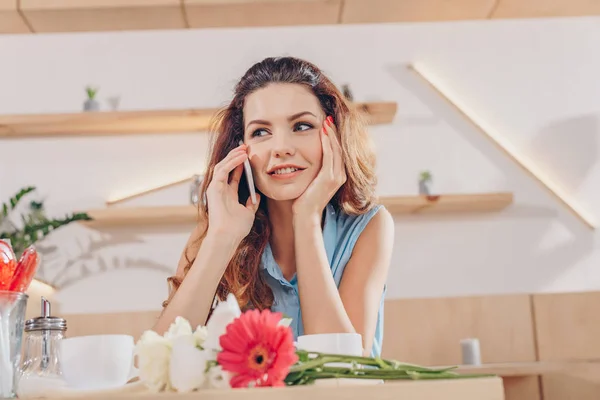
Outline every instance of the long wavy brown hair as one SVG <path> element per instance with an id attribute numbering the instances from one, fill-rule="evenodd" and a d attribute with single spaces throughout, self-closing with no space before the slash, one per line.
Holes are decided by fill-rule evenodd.
<path id="1" fill-rule="evenodd" d="M 215 165 L 237 146 L 244 133 L 244 123 L 243 108 L 246 97 L 253 92 L 269 85 L 278 83 L 303 85 L 310 89 L 318 99 L 325 114 L 333 117 L 341 146 L 343 159 L 348 179 L 329 202 L 338 209 L 348 214 L 358 215 L 367 212 L 375 204 L 375 153 L 361 111 L 348 101 L 318 67 L 307 61 L 291 57 L 269 57 L 255 64 L 246 72 L 236 86 L 234 96 L 229 105 L 218 112 L 212 124 L 212 135 L 206 174 L 200 189 L 200 198 L 204 200 L 206 190 L 212 178 Z M 234 294 L 243 310 L 249 308 L 263 309 L 272 307 L 273 294 L 262 273 L 260 266 L 262 254 L 270 238 L 270 228 L 267 204 L 261 192 L 262 199 L 250 232 L 242 241 L 228 265 L 215 293 L 218 300 L 225 300 L 228 293 Z M 189 245 L 184 252 L 187 262 L 183 277 L 169 277 L 172 289 L 171 297 L 176 291 L 195 260 L 188 257 Z M 239 186 L 239 201 L 245 205 L 249 195 L 246 179 L 243 174 Z M 211 204 L 199 203 L 199 218 L 207 222 Z M 198 240 L 204 239 L 205 231 Z M 168 300 L 163 303 L 163 307 L 168 304 Z"/>

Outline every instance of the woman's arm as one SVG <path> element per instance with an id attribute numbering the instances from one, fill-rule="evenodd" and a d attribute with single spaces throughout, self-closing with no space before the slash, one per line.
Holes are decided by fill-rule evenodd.
<path id="1" fill-rule="evenodd" d="M 229 152 L 225 158 L 215 165 L 211 181 L 206 190 L 207 201 L 211 211 L 207 220 L 201 221 L 189 239 L 179 263 L 176 275 L 184 280 L 178 289 L 170 295 L 170 299 L 153 329 L 160 334 L 164 333 L 177 316 L 185 317 L 193 327 L 205 324 L 219 283 L 238 246 L 251 229 L 260 203 L 260 196 L 257 195 L 257 204 L 253 204 L 249 197 L 245 206 L 238 202 L 238 188 L 243 169 L 243 162 L 248 158 L 246 145 L 240 145 Z M 184 271 L 187 262 L 185 253 L 193 254 L 197 250 L 197 257 L 186 275 Z M 201 243 L 197 243 L 205 232 L 205 236 Z"/>
<path id="2" fill-rule="evenodd" d="M 229 235 L 218 235 L 209 233 L 200 243 L 199 238 L 203 235 L 206 225 L 199 225 L 192 234 L 180 259 L 176 274 L 183 281 L 175 293 L 170 293 L 168 302 L 152 330 L 162 335 L 166 331 L 178 315 L 187 319 L 194 328 L 199 325 L 205 325 L 214 297 L 217 287 L 239 243 Z M 185 254 L 187 250 L 188 257 L 196 251 L 197 255 L 184 280 L 184 269 L 187 264 Z"/>
<path id="3" fill-rule="evenodd" d="M 295 221 L 294 229 L 295 235 L 296 266 L 303 323 L 306 334 L 325 333 L 358 332 L 362 335 L 364 352 L 368 355 L 372 346 L 376 325 L 378 310 L 390 263 L 394 239 L 394 222 L 386 208 L 381 208 L 364 229 L 356 243 L 351 257 L 344 271 L 338 292 L 327 258 L 320 222 L 316 219 Z"/>

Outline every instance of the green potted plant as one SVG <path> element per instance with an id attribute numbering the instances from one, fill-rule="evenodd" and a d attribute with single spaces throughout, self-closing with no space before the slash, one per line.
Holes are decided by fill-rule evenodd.
<path id="1" fill-rule="evenodd" d="M 100 105 L 98 101 L 97 102 L 96 97 L 98 90 L 99 89 L 89 86 L 87 87 L 86 88 L 87 98 L 84 104 L 84 111 L 97 111 L 100 109 Z"/>
<path id="2" fill-rule="evenodd" d="M 427 171 L 422 171 L 419 176 L 419 193 L 420 195 L 431 196 L 432 176 L 431 172 L 426 170 Z"/>
<path id="3" fill-rule="evenodd" d="M 29 245 L 35 244 L 54 230 L 67 225 L 73 222 L 92 219 L 85 213 L 76 213 L 68 215 L 61 219 L 50 219 L 45 214 L 43 202 L 39 201 L 31 201 L 24 207 L 17 208 L 25 196 L 36 190 L 34 186 L 22 188 L 14 197 L 10 198 L 8 203 L 3 203 L 0 212 L 0 239 L 9 239 L 15 253 L 20 256 Z M 15 215 L 20 212 L 19 216 Z"/>

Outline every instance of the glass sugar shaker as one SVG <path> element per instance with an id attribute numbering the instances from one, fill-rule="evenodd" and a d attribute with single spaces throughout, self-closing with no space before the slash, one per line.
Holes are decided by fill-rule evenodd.
<path id="1" fill-rule="evenodd" d="M 67 327 L 66 319 L 51 316 L 51 303 L 42 296 L 41 301 L 41 316 L 26 321 L 25 326 L 24 350 L 22 367 L 18 385 L 20 393 L 43 390 L 63 385 L 59 351 L 60 341 L 64 338 Z"/>

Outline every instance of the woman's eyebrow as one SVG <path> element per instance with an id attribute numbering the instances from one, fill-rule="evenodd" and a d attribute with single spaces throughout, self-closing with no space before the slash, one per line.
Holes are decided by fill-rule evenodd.
<path id="1" fill-rule="evenodd" d="M 317 116 L 311 112 L 307 111 L 303 111 L 298 113 L 291 115 L 288 119 L 290 122 L 302 116 L 307 115 L 311 115 L 317 118 Z M 258 120 L 253 120 L 249 122 L 246 126 L 246 130 L 250 125 L 255 124 L 263 125 L 267 126 L 271 126 L 271 124 L 269 121 L 257 119 Z"/>
<path id="2" fill-rule="evenodd" d="M 307 111 L 303 111 L 289 117 L 288 120 L 288 121 L 292 121 L 300 117 L 308 114 L 313 116 L 316 118 L 317 118 L 316 115 L 311 112 Z"/>

